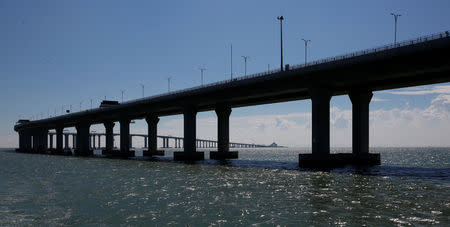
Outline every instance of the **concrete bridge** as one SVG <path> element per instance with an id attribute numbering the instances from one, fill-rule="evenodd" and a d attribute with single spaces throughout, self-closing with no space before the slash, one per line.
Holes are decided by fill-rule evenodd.
<path id="1" fill-rule="evenodd" d="M 162 135 L 156 137 L 162 139 L 162 148 L 170 148 L 170 140 L 173 140 L 173 148 L 183 148 L 183 137 L 167 136 L 160 136 Z M 101 146 L 101 138 L 104 137 L 106 138 L 107 133 L 92 133 L 91 131 L 89 141 L 89 146 L 94 149 L 107 148 Z M 196 148 L 217 148 L 217 141 L 213 140 L 200 139 L 196 139 Z M 69 141 L 69 137 L 72 137 L 72 148 L 74 148 L 75 150 L 76 138 L 77 133 L 63 132 L 64 144 L 64 149 L 70 149 Z M 252 144 L 242 143 L 230 142 L 229 146 L 233 148 L 257 148 L 270 147 L 272 146 L 257 144 Z M 129 139 L 129 144 L 130 148 L 133 148 L 133 137 L 143 137 L 144 141 L 144 145 L 143 148 L 148 148 L 148 134 L 130 134 Z M 51 151 L 57 151 L 53 149 L 53 137 L 58 134 L 55 132 L 48 132 L 49 140 L 48 146 Z M 121 136 L 117 133 L 113 133 L 113 136 Z"/>
<path id="2" fill-rule="evenodd" d="M 215 111 L 218 118 L 218 150 L 210 153 L 210 158 L 215 159 L 238 158 L 238 153 L 229 151 L 229 118 L 232 108 L 305 99 L 312 99 L 312 154 L 299 154 L 299 165 L 304 166 L 326 166 L 338 164 L 380 164 L 379 154 L 369 154 L 369 105 L 374 91 L 437 83 L 450 82 L 450 34 L 446 32 L 403 42 L 308 63 L 266 72 L 144 98 L 122 103 L 35 121 L 20 121 L 14 128 L 19 134 L 19 150 L 36 152 L 47 149 L 47 136 L 50 129 L 56 129 L 56 149 L 61 151 L 63 130 L 66 127 L 76 127 L 77 137 L 75 155 L 88 155 L 92 154 L 89 144 L 89 129 L 92 124 L 104 124 L 106 131 L 106 151 L 126 154 L 130 153 L 130 121 L 134 119 L 145 119 L 148 124 L 148 155 L 158 154 L 156 145 L 157 135 L 157 125 L 160 116 L 183 114 L 184 120 L 184 152 L 174 152 L 174 160 L 204 160 L 204 153 L 196 151 L 196 114 L 201 111 Z M 330 154 L 330 98 L 336 95 L 348 95 L 352 103 L 352 154 Z M 112 142 L 114 122 L 120 122 L 120 151 L 114 151 Z"/>

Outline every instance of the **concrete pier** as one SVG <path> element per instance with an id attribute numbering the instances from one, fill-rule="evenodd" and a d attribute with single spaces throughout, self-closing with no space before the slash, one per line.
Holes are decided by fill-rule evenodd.
<path id="1" fill-rule="evenodd" d="M 76 135 L 72 135 L 72 141 L 73 143 L 72 144 L 74 150 L 76 147 Z"/>
<path id="2" fill-rule="evenodd" d="M 64 148 L 65 150 L 69 150 L 70 149 L 69 146 L 69 135 L 67 134 L 63 137 L 65 137 L 65 144 Z"/>
<path id="3" fill-rule="evenodd" d="M 64 154 L 63 143 L 63 136 L 65 137 L 66 141 L 66 143 L 68 143 L 68 135 L 64 135 L 63 132 L 64 128 L 60 126 L 59 126 L 55 128 L 56 136 L 56 149 L 51 151 L 52 154 Z M 68 145 L 68 144 L 66 144 L 66 148 Z"/>
<path id="4" fill-rule="evenodd" d="M 49 135 L 49 149 L 53 149 L 53 135 Z"/>
<path id="5" fill-rule="evenodd" d="M 158 150 L 157 147 L 157 125 L 159 121 L 159 119 L 157 115 L 148 115 L 145 119 L 147 123 L 148 135 L 149 136 L 144 138 L 146 139 L 145 143 L 146 147 L 148 142 L 148 150 L 144 150 L 143 152 L 143 156 L 164 156 L 164 150 Z M 148 141 L 147 140 L 148 137 Z"/>
<path id="6" fill-rule="evenodd" d="M 120 122 L 120 151 L 118 152 L 113 152 L 115 156 L 126 157 L 134 157 L 134 155 L 135 155 L 133 150 L 130 150 L 130 124 L 131 120 L 129 119 L 121 119 Z"/>
<path id="7" fill-rule="evenodd" d="M 19 133 L 19 149 L 16 149 L 16 151 L 21 152 L 25 152 L 27 153 L 32 152 L 32 133 L 29 131 L 31 130 L 21 130 L 17 133 Z"/>
<path id="8" fill-rule="evenodd" d="M 106 136 L 105 137 L 105 149 L 101 151 L 103 155 L 106 155 L 112 152 L 114 148 L 114 139 L 113 130 L 115 123 L 111 121 L 110 121 L 102 123 L 104 124 Z"/>
<path id="9" fill-rule="evenodd" d="M 40 128 L 38 128 L 33 130 L 33 134 L 32 138 L 33 142 L 33 152 L 36 153 L 44 153 L 47 151 L 48 141 L 48 129 Z"/>
<path id="10" fill-rule="evenodd" d="M 187 160 L 191 161 L 198 160 L 204 160 L 204 152 L 196 152 L 196 117 L 197 111 L 195 107 L 191 105 L 183 106 L 184 126 L 184 152 L 174 152 L 174 160 Z"/>
<path id="11" fill-rule="evenodd" d="M 312 154 L 299 154 L 299 165 L 303 167 L 329 167 L 347 165 L 380 165 L 380 154 L 369 154 L 369 104 L 373 94 L 369 91 L 352 91 L 349 95 L 353 105 L 352 112 L 352 154 L 330 154 L 329 139 L 329 105 L 331 94 L 329 90 L 321 88 L 312 88 L 310 92 L 312 100 Z"/>
<path id="12" fill-rule="evenodd" d="M 93 154 L 93 150 L 91 150 L 90 145 L 90 131 L 89 133 L 90 127 L 90 123 L 86 122 L 79 122 L 75 127 L 77 131 L 77 145 L 75 150 L 74 151 L 75 155 L 84 156 L 94 155 Z"/>
<path id="13" fill-rule="evenodd" d="M 238 152 L 236 151 L 229 151 L 229 117 L 231 113 L 231 108 L 227 107 L 218 107 L 215 111 L 218 118 L 218 140 L 217 151 L 211 151 L 210 154 L 210 159 L 216 159 L 220 160 L 227 159 L 237 159 L 238 157 Z"/>
<path id="14" fill-rule="evenodd" d="M 380 154 L 369 154 L 369 106 L 373 93 L 370 91 L 360 91 L 356 90 L 349 93 L 349 96 L 352 103 L 352 153 L 356 163 L 363 165 L 380 165 Z"/>
<path id="15" fill-rule="evenodd" d="M 332 93 L 328 88 L 322 87 L 313 87 L 309 89 L 312 102 L 312 154 L 299 154 L 299 165 L 302 166 L 313 167 L 325 165 L 326 162 L 329 165 L 330 160 L 333 159 L 330 153 L 330 101 Z"/>

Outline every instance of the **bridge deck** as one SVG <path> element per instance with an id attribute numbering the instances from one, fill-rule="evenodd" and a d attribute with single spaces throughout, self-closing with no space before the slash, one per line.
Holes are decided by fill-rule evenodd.
<path id="1" fill-rule="evenodd" d="M 225 103 L 231 107 L 238 107 L 305 99 L 309 99 L 308 87 L 320 85 L 328 87 L 335 95 L 348 94 L 352 88 L 362 88 L 373 91 L 436 83 L 450 82 L 450 37 L 446 34 L 438 34 L 397 44 L 375 48 L 295 66 L 288 71 L 275 70 L 211 84 L 125 102 L 117 106 L 93 109 L 30 122 L 15 126 L 16 130 L 25 127 L 44 126 L 53 127 L 59 123 L 67 127 L 73 126 L 78 122 L 88 119 L 93 123 L 101 123 L 106 120 L 116 121 L 125 116 L 132 119 L 142 119 L 150 112 L 160 116 L 181 114 L 184 103 L 195 105 L 198 111 L 206 111 L 213 110 L 218 103 Z"/>

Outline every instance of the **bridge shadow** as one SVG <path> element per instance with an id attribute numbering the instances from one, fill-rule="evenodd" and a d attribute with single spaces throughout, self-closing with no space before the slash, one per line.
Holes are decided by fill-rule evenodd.
<path id="1" fill-rule="evenodd" d="M 364 176 L 393 177 L 405 177 L 415 179 L 422 179 L 443 181 L 442 180 L 450 181 L 450 168 L 435 168 L 413 167 L 391 166 L 382 165 L 378 166 L 347 166 L 331 168 L 309 169 L 311 168 L 300 168 L 297 161 L 284 161 L 262 160 L 244 160 L 240 159 L 223 161 L 207 159 L 200 161 L 174 161 L 172 157 L 168 156 L 162 157 L 142 157 L 142 156 L 130 158 L 108 157 L 101 155 L 96 155 L 88 157 L 79 157 L 82 158 L 97 158 L 114 159 L 135 161 L 154 162 L 188 165 L 202 165 L 221 166 L 235 168 L 262 169 L 277 170 L 286 170 L 308 172 L 327 172 L 335 174 L 352 174 Z M 16 153 L 16 151 L 12 149 L 0 149 L 0 152 Z M 29 155 L 40 155 L 38 154 L 26 154 Z M 57 155 L 63 157 L 63 155 Z"/>
<path id="2" fill-rule="evenodd" d="M 353 166 L 349 165 L 341 167 L 329 168 L 301 168 L 298 166 L 298 162 L 290 161 L 255 160 L 225 160 L 221 161 L 217 160 L 206 160 L 191 162 L 193 161 L 175 161 L 170 157 L 158 157 L 144 158 L 138 157 L 133 159 L 154 162 L 162 162 L 180 164 L 223 166 L 227 167 L 259 169 L 280 170 L 287 170 L 307 172 L 327 172 L 335 174 L 352 174 L 364 176 L 393 177 L 404 177 L 418 179 L 438 180 L 439 181 L 446 180 L 450 181 L 450 168 L 435 168 L 413 167 L 391 166 L 382 165 L 378 166 Z"/>

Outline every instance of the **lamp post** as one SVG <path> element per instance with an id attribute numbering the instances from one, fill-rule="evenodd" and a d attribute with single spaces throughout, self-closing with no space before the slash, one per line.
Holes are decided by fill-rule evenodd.
<path id="1" fill-rule="evenodd" d="M 203 81 L 204 76 L 203 78 L 203 72 L 207 69 L 205 68 L 199 68 L 199 69 L 201 72 L 201 84 L 203 87 L 204 82 L 203 84 L 204 79 Z"/>
<path id="2" fill-rule="evenodd" d="M 142 89 L 142 98 L 146 97 L 144 95 L 144 84 L 140 84 Z"/>
<path id="3" fill-rule="evenodd" d="M 121 90 L 121 102 L 123 103 L 124 90 Z"/>
<path id="4" fill-rule="evenodd" d="M 394 45 L 396 45 L 397 33 L 397 25 L 398 17 L 402 16 L 400 14 L 396 14 L 392 13 L 391 14 L 394 18 L 395 22 L 395 26 L 394 39 Z"/>
<path id="5" fill-rule="evenodd" d="M 281 51 L 281 64 L 280 68 L 282 72 L 283 70 L 283 45 L 282 30 L 282 22 L 284 19 L 284 17 L 282 16 L 278 16 L 277 18 L 280 22 L 280 43 L 281 49 L 280 47 Z"/>
<path id="6" fill-rule="evenodd" d="M 171 78 L 171 76 L 170 76 L 167 78 L 168 82 L 168 92 L 170 92 Z"/>
<path id="7" fill-rule="evenodd" d="M 303 42 L 304 40 L 305 48 L 305 66 L 307 62 L 307 46 L 308 42 L 311 42 L 311 40 L 306 40 L 302 38 Z"/>
<path id="8" fill-rule="evenodd" d="M 245 66 L 245 74 L 244 74 L 246 77 L 247 69 L 247 59 L 250 57 L 248 56 L 240 56 L 243 57 Z"/>
<path id="9" fill-rule="evenodd" d="M 231 45 L 231 53 L 230 58 L 231 58 L 230 62 L 231 72 L 230 70 L 231 75 L 231 79 L 233 79 L 233 67 L 232 60 L 233 52 L 232 43 Z"/>

